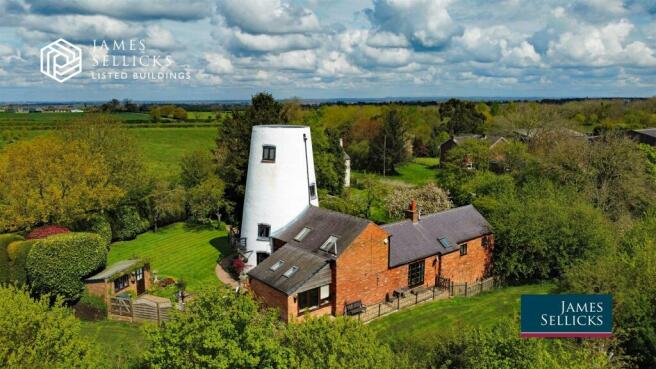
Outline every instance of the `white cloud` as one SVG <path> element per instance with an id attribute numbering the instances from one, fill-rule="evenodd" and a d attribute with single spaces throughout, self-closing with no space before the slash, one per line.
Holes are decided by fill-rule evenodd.
<path id="1" fill-rule="evenodd" d="M 234 72 L 234 67 L 230 59 L 220 54 L 212 53 L 205 53 L 203 57 L 207 64 L 207 70 L 214 74 L 228 74 Z"/>
<path id="2" fill-rule="evenodd" d="M 278 0 L 219 0 L 218 7 L 219 14 L 223 16 L 225 22 L 228 26 L 237 28 L 246 33 L 255 34 L 285 34 L 290 33 L 313 32 L 320 30 L 319 20 L 314 13 L 308 9 L 291 3 Z"/>
<path id="3" fill-rule="evenodd" d="M 110 1 L 104 0 L 25 0 L 32 12 L 38 14 L 50 15 L 59 14 L 103 15 L 118 19 L 133 20 L 166 19 L 180 20 L 184 21 L 204 18 L 209 16 L 211 8 L 208 0 L 187 0 L 183 1 L 171 0 L 146 1 L 140 0 L 114 0 Z"/>
<path id="4" fill-rule="evenodd" d="M 27 33 L 34 32 L 49 34 L 51 38 L 63 37 L 71 41 L 86 41 L 94 39 L 124 39 L 136 36 L 142 31 L 141 26 L 135 25 L 119 20 L 100 15 L 70 15 L 49 17 L 38 15 L 28 15 L 23 18 L 22 26 Z"/>
<path id="5" fill-rule="evenodd" d="M 367 9 L 366 13 L 375 30 L 388 32 L 399 35 L 404 35 L 416 48 L 441 48 L 448 44 L 451 38 L 461 32 L 461 27 L 454 22 L 447 9 L 451 0 L 374 0 L 374 5 L 372 9 Z"/>
<path id="6" fill-rule="evenodd" d="M 316 70 L 317 58 L 313 50 L 302 50 L 300 51 L 293 51 L 276 54 L 272 54 L 268 55 L 264 58 L 266 63 L 273 68 L 288 69 L 310 71 Z"/>
<path id="7" fill-rule="evenodd" d="M 148 48 L 155 48 L 161 50 L 166 50 L 179 49 L 185 46 L 177 43 L 170 31 L 159 25 L 155 25 L 148 27 L 146 33 L 146 42 Z"/>

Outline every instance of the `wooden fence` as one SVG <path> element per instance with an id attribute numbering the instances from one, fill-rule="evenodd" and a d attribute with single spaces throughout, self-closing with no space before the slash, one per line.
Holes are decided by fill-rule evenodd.
<path id="1" fill-rule="evenodd" d="M 155 296 L 147 295 L 143 295 L 134 301 L 129 298 L 121 297 L 112 297 L 109 312 L 109 319 L 135 322 L 142 321 L 154 321 L 158 324 L 169 319 L 169 313 L 172 307 L 170 300 Z"/>
<path id="2" fill-rule="evenodd" d="M 405 294 L 405 296 L 400 296 L 391 300 L 367 306 L 365 312 L 352 316 L 355 318 L 364 322 L 368 322 L 385 315 L 419 304 L 423 302 L 444 299 L 457 296 L 474 296 L 494 288 L 494 278 L 489 278 L 475 283 L 467 284 L 469 283 L 456 284 L 447 279 L 442 278 L 438 278 L 437 283 L 434 287 L 428 288 L 419 288 Z"/>

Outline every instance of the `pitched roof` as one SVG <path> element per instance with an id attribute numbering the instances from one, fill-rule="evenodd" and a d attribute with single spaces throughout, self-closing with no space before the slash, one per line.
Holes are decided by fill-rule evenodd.
<path id="1" fill-rule="evenodd" d="M 85 280 L 87 282 L 94 282 L 103 281 L 111 277 L 117 273 L 119 273 L 130 270 L 133 266 L 140 261 L 137 259 L 130 260 L 123 260 L 113 264 L 95 275 L 90 277 Z"/>
<path id="2" fill-rule="evenodd" d="M 294 220 L 270 236 L 285 242 L 286 244 L 248 272 L 249 276 L 265 283 L 272 287 L 289 295 L 301 288 L 303 284 L 322 270 L 332 260 L 336 259 L 371 222 L 364 219 L 322 208 L 310 206 Z M 330 236 L 336 237 L 336 251 L 334 246 L 328 251 L 321 250 L 321 246 L 328 240 Z M 290 277 L 283 276 L 292 266 L 297 266 L 297 271 Z M 276 270 L 271 270 L 272 266 L 282 260 L 284 264 Z M 304 237 L 298 237 L 303 228 L 309 228 Z"/>
<path id="3" fill-rule="evenodd" d="M 248 272 L 249 276 L 255 279 L 259 280 L 276 289 L 289 295 L 293 293 L 307 281 L 324 267 L 328 266 L 329 259 L 290 245 L 285 245 Z M 298 268 L 296 272 L 287 278 L 284 274 L 294 266 Z M 275 270 L 272 270 L 272 266 L 280 261 L 284 263 Z"/>
<path id="4" fill-rule="evenodd" d="M 635 132 L 649 136 L 656 138 L 656 128 L 648 128 L 644 129 L 639 129 L 633 131 Z"/>
<path id="5" fill-rule="evenodd" d="M 316 254 L 323 257 L 335 258 L 339 256 L 352 242 L 371 222 L 368 220 L 322 208 L 310 206 L 294 220 L 284 227 L 273 234 L 272 237 L 283 241 L 292 246 L 297 247 Z M 320 248 L 331 235 L 337 237 L 337 249 L 335 254 L 320 250 Z M 295 238 L 303 228 L 309 228 L 310 232 L 300 241 Z"/>
<path id="6" fill-rule="evenodd" d="M 391 267 L 408 263 L 415 260 L 438 254 L 444 254 L 456 250 L 459 243 L 479 237 L 491 232 L 491 226 L 472 204 L 438 213 L 422 216 L 418 223 L 413 224 L 411 220 L 407 220 L 382 226 L 391 236 L 390 241 L 390 258 L 389 262 Z M 442 244 L 438 239 L 446 237 L 448 247 Z"/>

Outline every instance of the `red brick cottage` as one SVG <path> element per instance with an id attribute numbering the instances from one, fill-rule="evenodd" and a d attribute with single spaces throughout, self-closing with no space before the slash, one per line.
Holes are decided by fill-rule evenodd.
<path id="1" fill-rule="evenodd" d="M 391 297 L 394 293 L 412 288 L 435 286 L 438 276 L 457 282 L 472 282 L 482 279 L 490 265 L 493 240 L 490 225 L 473 206 L 467 206 L 421 217 L 414 201 L 407 213 L 409 220 L 381 226 L 367 220 L 317 207 L 310 206 L 293 221 L 271 237 L 274 252 L 249 272 L 251 291 L 267 305 L 279 309 L 285 321 L 300 320 L 309 315 L 342 315 L 348 312 L 346 307 L 375 304 Z"/>

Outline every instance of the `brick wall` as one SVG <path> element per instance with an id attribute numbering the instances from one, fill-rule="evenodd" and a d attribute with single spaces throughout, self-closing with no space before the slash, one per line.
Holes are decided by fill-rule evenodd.
<path id="1" fill-rule="evenodd" d="M 280 317 L 285 321 L 289 321 L 294 315 L 293 310 L 290 306 L 290 300 L 293 302 L 292 296 L 287 296 L 283 293 L 256 279 L 250 279 L 250 284 L 249 284 L 251 291 L 255 294 L 256 298 L 265 305 L 272 308 L 277 308 L 280 312 Z"/>
<path id="2" fill-rule="evenodd" d="M 489 239 L 489 246 L 486 248 L 482 246 L 482 237 L 471 240 L 467 242 L 467 255 L 461 256 L 459 249 L 448 254 L 442 255 L 440 259 L 439 274 L 441 276 L 447 278 L 456 283 L 471 283 L 484 278 L 491 265 L 491 257 L 493 246 L 493 238 L 490 234 Z"/>

